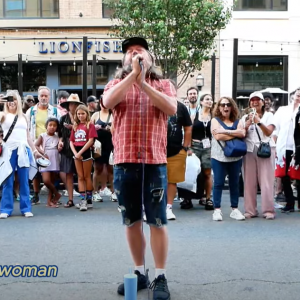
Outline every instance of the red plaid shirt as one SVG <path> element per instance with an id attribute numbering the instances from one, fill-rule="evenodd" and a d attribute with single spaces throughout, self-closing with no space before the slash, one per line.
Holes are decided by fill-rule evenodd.
<path id="1" fill-rule="evenodd" d="M 157 164 L 167 163 L 166 155 L 167 137 L 167 115 L 159 109 L 154 106 L 146 93 L 142 91 L 136 84 L 133 84 L 122 101 L 113 109 L 113 126 L 114 164 L 127 163 L 134 163 Z M 172 83 L 168 80 L 146 80 L 150 85 L 159 91 L 171 97 L 176 97 L 176 91 Z M 121 81 L 121 79 L 114 79 L 108 83 L 105 88 L 104 93 Z"/>

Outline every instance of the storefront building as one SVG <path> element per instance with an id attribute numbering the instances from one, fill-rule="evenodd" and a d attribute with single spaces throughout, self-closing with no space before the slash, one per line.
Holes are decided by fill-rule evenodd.
<path id="1" fill-rule="evenodd" d="M 246 0 L 237 0 L 231 23 L 220 33 L 220 91 L 221 95 L 232 95 L 233 79 L 233 39 L 238 38 L 238 52 L 237 83 L 237 97 L 246 98 L 254 91 L 275 87 L 286 91 L 291 92 L 300 86 L 298 72 L 300 67 L 299 50 L 299 39 L 296 33 L 300 23 L 300 1 L 296 0 L 260 0 L 254 1 Z M 284 105 L 288 103 L 289 99 L 288 95 L 280 94 L 276 94 L 276 106 Z"/>

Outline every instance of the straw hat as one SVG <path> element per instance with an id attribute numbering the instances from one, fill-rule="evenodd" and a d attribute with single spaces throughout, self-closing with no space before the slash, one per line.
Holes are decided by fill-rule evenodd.
<path id="1" fill-rule="evenodd" d="M 69 103 L 74 103 L 80 105 L 84 105 L 84 103 L 80 101 L 78 94 L 71 94 L 66 102 L 61 103 L 60 106 L 66 109 L 70 108 L 69 107 Z"/>

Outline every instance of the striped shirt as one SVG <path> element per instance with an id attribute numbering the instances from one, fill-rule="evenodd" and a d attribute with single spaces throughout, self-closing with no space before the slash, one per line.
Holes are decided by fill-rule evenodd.
<path id="1" fill-rule="evenodd" d="M 127 163 L 162 164 L 167 163 L 166 153 L 167 139 L 167 115 L 159 109 L 154 106 L 146 93 L 142 91 L 138 85 L 133 84 L 128 90 L 124 98 L 119 104 L 114 107 L 113 112 L 113 126 L 114 164 Z M 176 97 L 176 91 L 172 83 L 168 80 L 147 80 L 148 83 L 157 90 L 171 97 Z M 120 79 L 114 79 L 108 83 L 104 90 L 104 94 L 122 80 Z"/>

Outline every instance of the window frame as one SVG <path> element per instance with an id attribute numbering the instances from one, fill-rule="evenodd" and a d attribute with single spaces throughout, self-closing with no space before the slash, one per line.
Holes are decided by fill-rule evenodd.
<path id="1" fill-rule="evenodd" d="M 58 8 L 58 12 L 57 16 L 53 17 L 48 17 L 50 16 L 44 17 L 42 16 L 43 12 L 43 0 L 38 0 L 39 2 L 39 14 L 41 15 L 34 17 L 23 17 L 25 16 L 19 17 L 9 17 L 5 16 L 6 14 L 6 1 L 8 0 L 2 0 L 2 4 L 3 14 L 2 18 L 0 15 L 0 20 L 11 20 L 30 19 L 59 19 L 60 17 L 59 0 L 57 0 Z M 24 5 L 24 6 L 26 10 L 26 0 L 21 0 Z M 22 10 L 22 15 L 24 11 L 24 10 Z M 0 6 L 1 4 L 1 0 L 0 1 Z M 53 2 L 56 0 L 52 0 Z"/>
<path id="2" fill-rule="evenodd" d="M 274 10 L 273 8 L 257 9 L 251 8 L 247 8 L 235 9 L 235 7 L 233 8 L 233 12 L 277 12 L 275 13 L 282 12 L 287 12 L 288 10 L 288 0 L 286 0 L 286 9 L 282 10 Z M 274 0 L 271 0 L 271 6 L 274 6 L 273 3 Z M 282 0 L 281 0 L 281 4 L 284 5 L 282 2 Z M 240 0 L 238 1 L 242 1 L 244 0 Z M 250 0 L 246 0 L 248 1 Z"/>
<path id="3" fill-rule="evenodd" d="M 102 18 L 105 19 L 109 19 L 112 17 L 110 16 L 106 16 L 104 15 L 105 7 L 106 6 L 107 6 L 106 2 L 105 4 L 103 0 L 102 0 Z"/>

